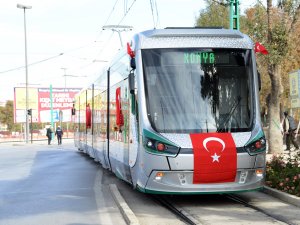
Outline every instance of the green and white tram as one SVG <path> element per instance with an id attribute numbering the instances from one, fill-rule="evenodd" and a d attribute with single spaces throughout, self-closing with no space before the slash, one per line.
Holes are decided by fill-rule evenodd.
<path id="1" fill-rule="evenodd" d="M 80 92 L 76 98 L 76 124 L 75 144 L 78 149 L 87 153 L 104 167 L 108 169 L 140 191 L 147 193 L 180 194 L 217 193 L 258 190 L 265 184 L 266 142 L 260 120 L 259 95 L 259 77 L 257 71 L 253 43 L 248 36 L 236 30 L 192 28 L 167 28 L 146 31 L 136 34 L 126 49 L 121 50 L 108 67 L 94 83 Z"/>

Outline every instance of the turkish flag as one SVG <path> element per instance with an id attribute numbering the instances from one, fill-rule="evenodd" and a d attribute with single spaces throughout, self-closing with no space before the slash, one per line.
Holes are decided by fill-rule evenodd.
<path id="1" fill-rule="evenodd" d="M 89 102 L 86 106 L 86 128 L 91 128 L 91 111 Z"/>
<path id="2" fill-rule="evenodd" d="M 134 52 L 131 48 L 129 43 L 127 43 L 127 54 L 132 58 L 136 57 L 135 56 L 135 53 Z"/>
<path id="3" fill-rule="evenodd" d="M 235 144 L 233 139 L 231 133 L 203 133 L 199 134 L 189 134 L 192 142 L 194 155 L 194 167 L 193 182 L 194 184 L 209 183 L 213 183 L 234 182 L 235 180 L 237 168 L 237 153 Z"/>
<path id="4" fill-rule="evenodd" d="M 269 53 L 268 52 L 267 50 L 261 43 L 257 42 L 255 44 L 255 50 L 254 48 L 255 52 L 255 53 L 260 52 L 265 55 Z"/>
<path id="5" fill-rule="evenodd" d="M 124 118 L 121 108 L 121 87 L 118 87 L 116 90 L 116 125 L 119 126 L 123 126 L 124 124 Z"/>

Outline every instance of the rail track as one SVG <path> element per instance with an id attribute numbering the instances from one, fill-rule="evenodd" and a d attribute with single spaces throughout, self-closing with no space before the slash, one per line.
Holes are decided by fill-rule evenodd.
<path id="1" fill-rule="evenodd" d="M 132 189 L 130 185 L 123 185 L 124 182 L 117 182 L 121 193 L 128 205 L 136 216 L 141 225 L 151 225 L 155 224 L 164 225 L 181 225 L 185 224 L 192 225 L 227 225 L 231 224 L 248 225 L 281 225 L 285 224 L 292 225 L 300 225 L 300 220 L 299 207 L 280 200 L 270 195 L 259 191 L 255 192 L 248 192 L 233 194 L 192 195 L 156 195 L 144 194 Z"/>

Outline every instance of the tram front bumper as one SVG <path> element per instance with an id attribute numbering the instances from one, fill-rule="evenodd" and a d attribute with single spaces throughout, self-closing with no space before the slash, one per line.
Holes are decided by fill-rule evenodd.
<path id="1" fill-rule="evenodd" d="M 193 184 L 193 171 L 152 171 L 152 172 L 145 187 L 138 187 L 140 191 L 147 193 L 164 194 L 204 194 L 225 193 L 232 192 L 251 191 L 259 189 L 263 187 L 265 178 L 265 171 L 262 169 L 245 169 L 237 171 L 235 182 L 200 184 Z"/>

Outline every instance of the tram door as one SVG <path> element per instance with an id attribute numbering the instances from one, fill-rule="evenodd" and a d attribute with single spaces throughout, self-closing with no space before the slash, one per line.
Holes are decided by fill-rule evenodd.
<path id="1" fill-rule="evenodd" d="M 109 147 L 109 157 L 112 169 L 113 172 L 119 177 L 131 183 L 131 179 L 129 163 L 129 121 L 128 117 L 129 115 L 129 111 L 128 90 L 126 82 L 121 82 L 111 88 L 110 93 L 110 116 Z"/>

